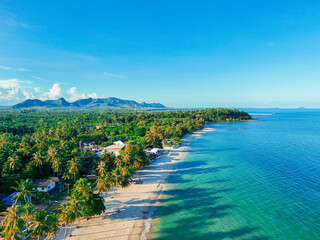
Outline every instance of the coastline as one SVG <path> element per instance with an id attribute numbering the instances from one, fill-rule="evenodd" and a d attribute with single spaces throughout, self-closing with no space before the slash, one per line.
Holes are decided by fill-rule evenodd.
<path id="1" fill-rule="evenodd" d="M 113 189 L 104 195 L 106 209 L 105 213 L 100 216 L 94 217 L 88 220 L 82 219 L 79 222 L 79 228 L 72 228 L 72 237 L 67 237 L 67 239 L 77 239 L 81 240 L 94 239 L 112 239 L 123 240 L 127 239 L 134 240 L 146 240 L 151 236 L 150 229 L 154 228 L 157 220 L 152 218 L 159 204 L 159 200 L 162 196 L 168 185 L 168 181 L 172 173 L 176 171 L 177 164 L 187 156 L 190 143 L 195 139 L 210 131 L 214 131 L 213 128 L 204 127 L 203 129 L 195 131 L 184 136 L 182 144 L 176 148 L 164 148 L 163 153 L 158 159 L 152 161 L 150 165 L 139 170 L 133 179 L 134 180 L 142 179 L 143 184 L 133 184 L 126 189 L 116 188 L 115 193 L 112 199 Z M 63 239 L 65 230 L 63 227 L 55 239 Z"/>
<path id="2" fill-rule="evenodd" d="M 152 239 L 153 233 L 154 235 L 154 230 L 157 224 L 158 220 L 153 217 L 156 213 L 157 208 L 160 204 L 159 200 L 163 197 L 164 192 L 166 191 L 170 184 L 169 179 L 172 173 L 174 173 L 177 169 L 177 165 L 187 156 L 188 152 L 185 152 L 181 157 L 175 164 L 173 167 L 172 171 L 167 177 L 166 181 L 163 185 L 163 187 L 160 193 L 159 193 L 155 203 L 151 208 L 151 214 L 147 216 L 147 218 L 145 221 L 145 228 L 143 232 L 141 233 L 140 240 L 143 240 Z M 181 151 L 181 150 L 185 151 L 189 149 L 189 146 L 192 141 L 197 138 L 201 137 L 204 133 L 214 131 L 214 129 L 212 128 L 204 127 L 203 129 L 194 131 L 195 132 L 190 133 L 183 137 L 183 143 L 176 149 Z"/>

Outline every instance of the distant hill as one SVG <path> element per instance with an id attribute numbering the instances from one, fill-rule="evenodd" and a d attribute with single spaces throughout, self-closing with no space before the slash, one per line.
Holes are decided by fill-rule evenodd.
<path id="1" fill-rule="evenodd" d="M 43 101 L 38 99 L 28 99 L 22 102 L 12 106 L 12 108 L 18 109 L 25 108 L 52 108 L 56 109 L 69 108 L 73 108 L 78 109 L 76 108 L 95 109 L 128 109 L 132 108 L 159 109 L 163 109 L 167 107 L 159 103 L 144 103 L 146 102 L 139 103 L 135 101 L 131 100 L 124 100 L 112 97 L 109 98 L 100 98 L 96 99 L 90 98 L 84 99 L 80 99 L 74 102 L 69 102 L 63 98 L 60 98 L 56 100 L 47 100 Z"/>

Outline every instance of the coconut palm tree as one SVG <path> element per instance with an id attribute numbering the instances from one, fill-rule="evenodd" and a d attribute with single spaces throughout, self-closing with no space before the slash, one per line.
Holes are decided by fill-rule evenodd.
<path id="1" fill-rule="evenodd" d="M 33 162 L 34 166 L 39 167 L 39 172 L 41 175 L 41 167 L 43 164 L 43 158 L 40 152 L 36 152 L 38 153 L 34 153 L 32 159 L 32 164 Z"/>
<path id="2" fill-rule="evenodd" d="M 102 193 L 103 195 L 104 191 L 109 191 L 113 185 L 112 176 L 110 173 L 106 175 L 103 175 L 99 176 L 99 177 L 96 182 L 98 191 L 101 195 Z"/>
<path id="3" fill-rule="evenodd" d="M 72 193 L 72 197 L 79 201 L 83 199 L 80 198 L 89 198 L 90 194 L 92 193 L 91 184 L 87 179 L 81 178 L 75 183 Z"/>
<path id="4" fill-rule="evenodd" d="M 74 178 L 74 182 L 76 178 L 76 175 L 79 171 L 80 166 L 79 161 L 77 158 L 72 158 L 72 159 L 68 161 L 68 165 L 69 167 L 68 172 L 72 174 L 73 174 Z"/>
<path id="5" fill-rule="evenodd" d="M 69 205 L 69 209 L 71 213 L 69 214 L 72 214 L 72 221 L 73 219 L 72 223 L 75 221 L 77 219 L 81 216 L 80 207 L 80 202 L 76 199 L 72 198 L 68 203 Z M 71 236 L 72 228 L 72 224 L 71 223 L 70 232 L 69 236 L 70 234 Z"/>
<path id="6" fill-rule="evenodd" d="M 106 173 L 106 167 L 105 169 L 106 163 L 104 161 L 100 161 L 100 162 L 97 168 L 99 175 L 105 175 Z"/>
<path id="7" fill-rule="evenodd" d="M 50 146 L 47 152 L 47 160 L 48 162 L 52 162 L 53 159 L 55 159 L 58 153 L 56 149 L 55 148 L 51 146 L 51 148 Z"/>
<path id="8" fill-rule="evenodd" d="M 122 173 L 119 168 L 115 168 L 117 169 L 113 170 L 112 175 L 112 177 L 114 189 L 112 197 L 113 199 L 115 192 L 117 186 L 121 186 L 121 184 L 123 181 L 123 177 Z"/>
<path id="9" fill-rule="evenodd" d="M 51 167 L 52 169 L 56 174 L 57 177 L 60 169 L 61 162 L 59 158 L 60 157 L 57 157 L 53 159 L 51 163 Z"/>
<path id="10" fill-rule="evenodd" d="M 49 215 L 48 219 L 49 227 L 49 231 L 47 233 L 48 236 L 47 236 L 50 240 L 51 236 L 53 238 L 55 234 L 57 234 L 59 231 L 59 215 L 55 214 L 54 212 L 53 214 Z"/>
<path id="11" fill-rule="evenodd" d="M 48 233 L 50 228 L 50 224 L 48 220 L 48 215 L 47 211 L 43 210 L 38 210 L 40 211 L 37 211 L 32 222 L 31 226 L 33 229 L 32 233 L 31 234 L 32 238 L 36 238 L 39 240 L 41 237 L 43 240 Z"/>
<path id="12" fill-rule="evenodd" d="M 15 204 L 11 205 L 13 206 L 7 208 L 5 218 L 3 221 L 3 230 L 4 238 L 9 240 L 13 240 L 17 238 L 15 237 L 23 230 L 24 226 L 24 222 L 22 218 L 21 217 L 21 207 Z"/>
<path id="13" fill-rule="evenodd" d="M 60 166 L 61 163 L 59 158 L 58 157 L 58 152 L 54 147 L 50 147 L 47 152 L 47 160 L 51 165 L 53 172 L 57 173 L 57 177 L 58 175 L 58 174 Z"/>
<path id="14" fill-rule="evenodd" d="M 65 203 L 67 204 L 61 206 L 61 211 L 59 217 L 60 222 L 64 223 L 65 224 L 65 228 L 64 239 L 65 239 L 67 234 L 68 224 L 72 224 L 75 220 L 75 216 L 73 212 L 71 210 L 69 202 Z"/>
<path id="15" fill-rule="evenodd" d="M 121 156 L 119 156 L 114 159 L 114 163 L 118 169 L 119 168 L 122 167 L 123 163 Z"/>
<path id="16" fill-rule="evenodd" d="M 21 166 L 21 162 L 19 156 L 15 156 L 11 157 L 8 157 L 8 164 L 10 171 L 14 172 L 12 173 L 14 174 L 16 170 L 20 168 Z"/>
<path id="17" fill-rule="evenodd" d="M 33 181 L 31 179 L 27 179 L 25 180 L 21 179 L 19 183 L 19 181 L 16 181 L 17 185 L 12 187 L 13 189 L 18 191 L 18 193 L 13 197 L 15 201 L 16 205 L 18 203 L 22 205 L 27 204 L 29 201 L 30 203 L 31 194 L 31 190 L 33 185 Z"/>
<path id="18" fill-rule="evenodd" d="M 29 230 L 29 229 L 32 224 L 32 220 L 33 222 L 35 212 L 36 212 L 34 207 L 32 203 L 27 203 L 29 204 L 25 204 L 23 207 L 21 216 L 24 221 L 25 225 L 26 225 L 28 230 Z"/>

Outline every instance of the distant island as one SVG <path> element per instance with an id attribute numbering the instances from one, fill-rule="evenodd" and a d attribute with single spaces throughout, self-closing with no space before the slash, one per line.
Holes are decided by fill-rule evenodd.
<path id="1" fill-rule="evenodd" d="M 56 100 L 47 100 L 43 101 L 38 99 L 28 99 L 22 102 L 12 106 L 12 108 L 17 109 L 33 108 L 52 109 L 73 109 L 71 108 L 78 109 L 135 109 L 133 108 L 140 109 L 165 109 L 166 107 L 159 103 L 144 103 L 146 102 L 139 103 L 133 100 L 124 100 L 112 97 L 107 98 L 100 98 L 94 99 L 92 98 L 82 99 L 72 102 L 68 102 L 65 98 L 60 98 Z"/>

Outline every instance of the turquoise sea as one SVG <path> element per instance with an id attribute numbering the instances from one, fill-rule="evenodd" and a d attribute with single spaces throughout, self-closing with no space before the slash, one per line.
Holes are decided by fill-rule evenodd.
<path id="1" fill-rule="evenodd" d="M 191 143 L 190 152 L 186 158 L 178 164 L 178 171 L 169 179 L 170 185 L 164 194 L 154 217 L 159 220 L 154 232 L 154 239 L 160 240 L 175 239 L 195 239 L 218 240 L 226 239 L 267 240 L 315 240 L 320 239 L 320 110 L 290 110 L 268 109 L 260 110 L 248 109 L 248 113 L 275 113 L 271 115 L 252 115 L 253 118 L 261 121 L 208 124 L 207 127 L 217 130 L 205 134 Z"/>

